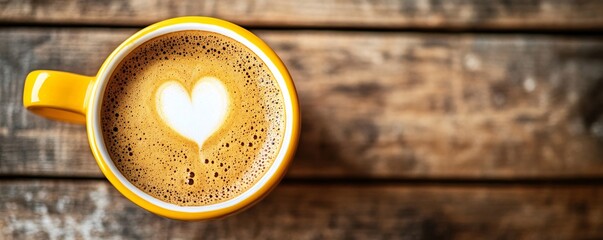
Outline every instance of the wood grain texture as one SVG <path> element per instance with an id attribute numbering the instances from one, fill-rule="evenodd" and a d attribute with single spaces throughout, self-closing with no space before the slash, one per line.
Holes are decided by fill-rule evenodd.
<path id="1" fill-rule="evenodd" d="M 273 47 L 288 67 L 296 84 L 301 102 L 303 123 L 300 146 L 289 177 L 362 178 L 498 178 L 502 179 L 544 177 L 600 177 L 603 173 L 603 39 L 599 37 L 580 37 L 537 35 L 469 35 L 296 31 L 258 31 L 259 35 Z M 89 151 L 83 127 L 55 122 L 40 118 L 24 110 L 21 101 L 23 79 L 31 69 L 58 69 L 93 75 L 109 52 L 135 30 L 127 29 L 62 29 L 2 28 L 0 34 L 0 175 L 101 176 Z"/>
<path id="2" fill-rule="evenodd" d="M 12 181 L 2 180 L 0 186 L 0 232 L 7 239 L 113 238 L 144 239 L 305 239 L 599 239 L 603 237 L 603 188 L 591 186 L 567 187 L 476 187 L 400 186 L 281 185 L 262 202 L 242 213 L 225 219 L 207 222 L 180 222 L 159 217 L 139 208 L 122 196 L 105 181 L 95 180 L 74 181 L 62 180 L 34 181 Z"/>
<path id="3" fill-rule="evenodd" d="M 497 0 L 493 1 L 463 0 L 436 1 L 428 0 L 393 0 L 359 1 L 337 0 L 329 1 L 319 0 L 297 1 L 293 0 L 277 1 L 249 1 L 237 0 L 181 1 L 141 0 L 121 1 L 115 0 L 99 1 L 77 0 L 37 1 L 5 0 L 0 3 L 0 22 L 11 23 L 41 23 L 118 25 L 139 26 L 147 25 L 167 18 L 190 15 L 210 16 L 227 19 L 248 26 L 283 26 L 354 27 L 441 29 L 531 29 L 535 30 L 550 29 L 575 29 L 590 30 L 603 28 L 603 17 L 600 13 L 603 8 L 603 2 L 596 0 L 534 0 L 530 1 L 518 0 Z"/>

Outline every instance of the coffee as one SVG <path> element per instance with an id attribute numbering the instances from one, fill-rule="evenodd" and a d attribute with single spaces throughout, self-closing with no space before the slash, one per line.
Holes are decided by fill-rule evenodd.
<path id="1" fill-rule="evenodd" d="M 126 179 L 139 189 L 160 200 L 182 206 L 200 206 L 222 202 L 235 197 L 246 191 L 262 177 L 274 162 L 283 141 L 285 110 L 283 95 L 275 78 L 264 62 L 247 47 L 233 39 L 217 33 L 193 30 L 169 33 L 149 40 L 129 53 L 113 72 L 105 90 L 101 108 L 101 127 L 105 144 L 114 164 Z"/>

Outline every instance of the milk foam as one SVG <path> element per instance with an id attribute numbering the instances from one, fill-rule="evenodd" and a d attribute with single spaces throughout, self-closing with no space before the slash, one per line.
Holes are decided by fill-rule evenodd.
<path id="1" fill-rule="evenodd" d="M 157 100 L 157 111 L 166 124 L 183 136 L 191 140 L 196 142 L 200 149 L 205 141 L 222 125 L 227 115 L 229 104 L 229 98 L 227 90 L 220 80 L 214 77 L 202 77 L 195 85 L 190 96 L 188 92 L 179 82 L 173 81 L 165 82 L 158 88 L 156 96 Z"/>

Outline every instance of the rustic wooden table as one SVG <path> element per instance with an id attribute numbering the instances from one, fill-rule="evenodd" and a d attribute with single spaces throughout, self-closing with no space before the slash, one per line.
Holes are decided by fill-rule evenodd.
<path id="1" fill-rule="evenodd" d="M 218 238 L 245 239 L 603 239 L 603 23 L 603 0 L 476 1 L 462 0 L 438 1 L 415 0 L 395 1 L 294 0 L 274 1 L 125 1 L 109 0 L 96 2 L 83 0 L 39 1 L 0 0 L 0 192 L 0 239 L 138 238 L 143 239 Z M 22 109 L 22 84 L 27 72 L 36 69 L 57 69 L 93 75 L 107 55 L 122 41 L 142 27 L 167 18 L 185 15 L 205 15 L 227 19 L 251 29 L 273 47 L 289 68 L 299 92 L 303 116 L 303 129 L 297 157 L 285 180 L 265 200 L 239 215 L 208 222 L 179 222 L 149 214 L 123 197 L 104 179 L 90 153 L 84 127 L 45 120 Z"/>

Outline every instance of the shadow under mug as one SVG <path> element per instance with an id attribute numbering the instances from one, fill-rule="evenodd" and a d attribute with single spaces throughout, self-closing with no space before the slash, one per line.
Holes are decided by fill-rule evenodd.
<path id="1" fill-rule="evenodd" d="M 293 82 L 285 66 L 276 54 L 259 38 L 250 32 L 232 23 L 223 20 L 207 17 L 181 17 L 167 20 L 154 24 L 141 30 L 130 37 L 112 52 L 102 65 L 96 76 L 84 76 L 71 73 L 47 70 L 37 70 L 30 73 L 26 78 L 23 97 L 24 106 L 30 111 L 51 119 L 86 124 L 90 147 L 100 169 L 110 182 L 126 197 L 143 208 L 156 214 L 175 219 L 188 220 L 197 220 L 217 218 L 238 212 L 250 206 L 260 200 L 273 189 L 284 175 L 294 155 L 298 142 L 300 127 L 300 114 L 297 96 Z M 101 105 L 107 83 L 117 65 L 133 50 L 147 41 L 165 34 L 184 30 L 199 30 L 212 32 L 224 35 L 241 43 L 254 52 L 269 68 L 283 93 L 285 108 L 285 132 L 283 141 L 275 160 L 266 173 L 246 191 L 231 199 L 210 205 L 198 206 L 180 206 L 157 199 L 137 188 L 126 179 L 116 167 L 110 157 L 103 140 L 100 121 L 101 117 Z"/>

